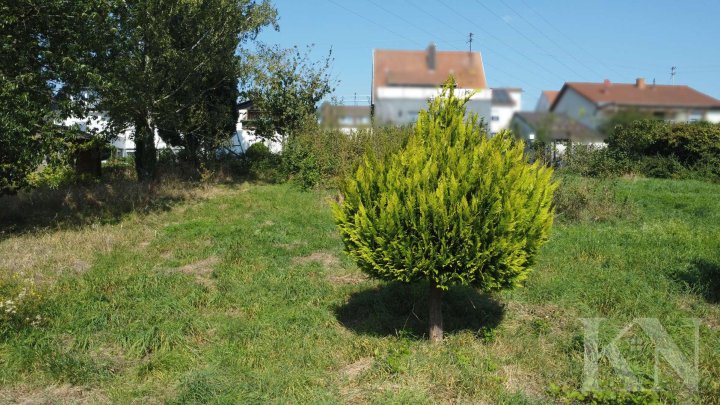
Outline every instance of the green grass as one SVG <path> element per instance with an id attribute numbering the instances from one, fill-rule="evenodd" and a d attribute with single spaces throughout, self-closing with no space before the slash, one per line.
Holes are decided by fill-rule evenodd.
<path id="1" fill-rule="evenodd" d="M 720 185 L 691 181 L 621 180 L 617 192 L 632 202 L 638 213 L 626 218 L 604 221 L 559 222 L 524 288 L 488 296 L 464 287 L 447 293 L 444 309 L 448 334 L 444 343 L 436 347 L 424 339 L 427 317 L 426 286 L 404 286 L 367 280 L 345 256 L 329 210 L 330 192 L 302 192 L 289 185 L 245 185 L 215 189 L 206 200 L 178 204 L 165 212 L 127 216 L 118 223 L 80 229 L 51 231 L 35 236 L 10 236 L 0 242 L 0 270 L 7 272 L 18 266 L 41 279 L 43 323 L 0 335 L 0 401 L 50 401 L 212 403 L 274 402 L 427 403 L 542 403 L 552 399 L 547 389 L 554 384 L 578 390 L 583 380 L 583 317 L 607 317 L 605 338 L 634 318 L 658 318 L 685 354 L 691 355 L 692 332 L 682 319 L 700 319 L 700 392 L 687 393 L 670 367 L 661 367 L 661 400 L 709 402 L 720 396 L 720 314 L 718 303 L 720 263 Z M 652 378 L 654 349 L 635 329 L 620 347 L 637 374 Z M 621 382 L 605 364 L 602 385 L 610 391 Z M 23 259 L 23 251 L 42 252 L 44 260 Z M 74 268 L 70 263 L 79 257 L 87 264 Z M 104 234 L 111 242 L 98 245 Z M 47 252 L 38 245 L 54 247 Z"/>

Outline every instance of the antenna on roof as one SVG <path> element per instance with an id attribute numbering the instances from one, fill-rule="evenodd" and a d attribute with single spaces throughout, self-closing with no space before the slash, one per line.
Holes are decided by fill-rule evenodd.
<path id="1" fill-rule="evenodd" d="M 472 48 L 473 36 L 474 35 L 471 31 L 468 36 L 468 40 L 467 42 L 469 45 L 469 50 L 470 54 L 472 52 Z"/>
<path id="2" fill-rule="evenodd" d="M 677 73 L 677 68 L 676 66 L 672 66 L 671 69 L 671 74 L 670 72 L 671 78 L 671 82 L 673 86 L 674 84 L 674 80 L 675 76 Z"/>

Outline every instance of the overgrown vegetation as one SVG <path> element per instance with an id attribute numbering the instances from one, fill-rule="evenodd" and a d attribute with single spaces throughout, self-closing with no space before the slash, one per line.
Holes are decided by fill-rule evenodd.
<path id="1" fill-rule="evenodd" d="M 602 317 L 601 342 L 606 345 L 632 318 L 657 317 L 687 358 L 693 359 L 693 330 L 683 319 L 700 319 L 699 391 L 688 392 L 674 370 L 661 359 L 657 398 L 663 402 L 712 403 L 720 394 L 720 357 L 714 348 L 720 346 L 720 313 L 715 292 L 720 248 L 718 185 L 696 180 L 620 179 L 614 182 L 615 195 L 637 208 L 632 218 L 594 221 L 558 221 L 523 288 L 484 295 L 471 288 L 452 288 L 445 297 L 446 338 L 441 346 L 431 346 L 426 339 L 427 285 L 407 285 L 369 280 L 344 254 L 328 204 L 333 195 L 321 189 L 305 193 L 292 184 L 207 186 L 178 184 L 184 194 L 196 189 L 198 197 L 181 200 L 164 209 L 125 213 L 113 221 L 87 221 L 83 226 L 31 228 L 20 234 L 6 233 L 0 241 L 0 272 L 4 279 L 19 270 L 41 292 L 39 325 L 14 325 L 0 340 L 0 402 L 41 403 L 62 399 L 69 402 L 165 402 L 188 403 L 281 402 L 541 403 L 609 398 L 639 398 L 643 395 L 624 392 L 623 378 L 602 361 L 601 393 L 581 392 L 585 333 L 579 318 Z M 653 389 L 655 346 L 639 331 L 632 331 L 618 346 L 647 389 Z M 21 284 L 13 284 L 11 295 L 18 296 Z M 556 393 L 549 391 L 553 384 L 564 388 Z"/>
<path id="2" fill-rule="evenodd" d="M 720 125 L 703 122 L 693 123 L 672 123 L 655 120 L 641 120 L 615 126 L 609 138 L 607 148 L 601 148 L 576 145 L 564 160 L 565 170 L 585 176 L 600 177 L 614 176 L 633 173 L 655 178 L 704 179 L 716 182 L 720 181 Z"/>

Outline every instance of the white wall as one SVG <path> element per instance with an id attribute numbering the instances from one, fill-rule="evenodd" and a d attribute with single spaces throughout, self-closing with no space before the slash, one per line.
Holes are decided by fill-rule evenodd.
<path id="1" fill-rule="evenodd" d="M 519 112 L 521 110 L 522 102 L 521 98 L 522 94 L 521 91 L 507 91 L 515 104 L 513 106 L 503 105 L 493 105 L 491 109 L 491 117 L 489 123 L 490 134 L 494 134 L 504 129 L 509 129 L 512 118 L 515 112 Z"/>
<path id="2" fill-rule="evenodd" d="M 540 98 L 539 98 L 535 108 L 535 111 L 541 112 L 545 112 L 550 110 L 551 104 L 550 106 L 550 102 L 543 92 L 541 92 Z"/>
<path id="3" fill-rule="evenodd" d="M 508 129 L 510 126 L 510 122 L 515 112 L 520 110 L 514 106 L 492 106 L 491 119 L 489 123 L 490 131 L 492 135 L 498 132 L 503 129 Z"/>
<path id="4" fill-rule="evenodd" d="M 377 122 L 387 124 L 407 125 L 415 122 L 419 111 L 426 109 L 429 99 L 439 96 L 442 92 L 442 88 L 412 87 L 379 87 L 374 98 L 374 112 Z M 467 104 L 468 113 L 476 113 L 487 122 L 490 122 L 491 110 L 491 89 L 485 89 L 475 93 Z M 461 96 L 468 94 L 474 90 L 470 89 L 456 89 L 455 94 Z"/>
<path id="5" fill-rule="evenodd" d="M 253 144 L 261 142 L 265 144 L 273 153 L 279 153 L 282 149 L 282 135 L 275 133 L 275 140 L 267 140 L 261 137 L 255 135 L 253 130 L 243 128 L 243 121 L 247 119 L 248 113 L 248 109 L 241 109 L 239 112 L 238 122 L 236 124 L 236 130 L 235 135 L 231 138 L 229 146 L 225 149 L 230 151 L 235 154 L 242 154 Z"/>
<path id="6" fill-rule="evenodd" d="M 579 94 L 571 88 L 567 88 L 565 92 L 559 96 L 560 98 L 556 103 L 553 112 L 560 113 L 565 113 L 572 118 L 593 129 L 597 129 L 604 119 L 598 115 L 597 109 L 594 104 Z"/>
<path id="7" fill-rule="evenodd" d="M 714 123 L 720 123 L 720 110 L 716 110 L 712 111 L 707 111 L 705 114 L 704 119 L 709 122 Z"/>

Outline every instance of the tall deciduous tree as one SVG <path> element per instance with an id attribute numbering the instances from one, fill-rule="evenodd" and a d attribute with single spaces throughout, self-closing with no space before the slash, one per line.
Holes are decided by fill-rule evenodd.
<path id="1" fill-rule="evenodd" d="M 253 122 L 256 134 L 266 139 L 277 140 L 277 136 L 286 137 L 291 136 L 301 129 L 308 119 L 315 120 L 319 102 L 334 90 L 334 83 L 329 71 L 332 60 L 332 50 L 324 60 L 312 61 L 309 49 L 304 52 L 297 48 L 285 49 L 274 47 L 260 46 L 255 58 L 254 73 L 244 85 L 247 90 L 243 92 L 243 97 L 251 101 L 259 113 Z"/>
<path id="2" fill-rule="evenodd" d="M 0 193 L 14 191 L 26 185 L 27 175 L 38 168 L 41 163 L 56 155 L 57 150 L 64 147 L 64 133 L 56 124 L 71 113 L 82 114 L 86 104 L 81 96 L 91 84 L 94 77 L 89 61 L 96 56 L 94 51 L 103 38 L 95 34 L 92 28 L 102 23 L 107 14 L 103 3 L 91 0 L 70 2 L 61 0 L 24 0 L 0 3 L 0 111 Z"/>
<path id="3" fill-rule="evenodd" d="M 136 170 L 140 181 L 155 177 L 156 152 L 154 138 L 156 132 L 172 145 L 186 147 L 186 153 L 195 154 L 204 147 L 204 140 L 217 135 L 219 128 L 228 135 L 228 123 L 234 119 L 235 94 L 233 88 L 237 86 L 237 78 L 240 73 L 239 48 L 243 41 L 255 38 L 262 27 L 275 23 L 276 11 L 267 0 L 260 3 L 248 0 L 145 0 L 123 1 L 118 0 L 113 3 L 111 14 L 112 23 L 110 29 L 114 37 L 106 53 L 98 57 L 98 68 L 104 78 L 99 89 L 99 108 L 109 113 L 112 131 L 135 126 Z"/>
<path id="4" fill-rule="evenodd" d="M 458 98 L 453 94 L 454 82 L 446 84 L 443 95 L 431 101 L 427 110 L 420 113 L 414 132 L 404 150 L 386 159 L 367 158 L 343 187 L 344 201 L 333 210 L 347 251 L 363 271 L 377 278 L 402 282 L 426 281 L 430 284 L 429 306 L 430 336 L 433 341 L 441 340 L 443 332 L 441 302 L 442 292 L 454 285 L 469 285 L 488 291 L 515 286 L 526 277 L 538 250 L 546 239 L 553 220 L 552 195 L 556 186 L 551 180 L 552 170 L 539 163 L 527 164 L 523 143 L 515 141 L 509 131 L 502 131 L 490 139 L 475 115 L 465 118 L 467 98 Z"/>

